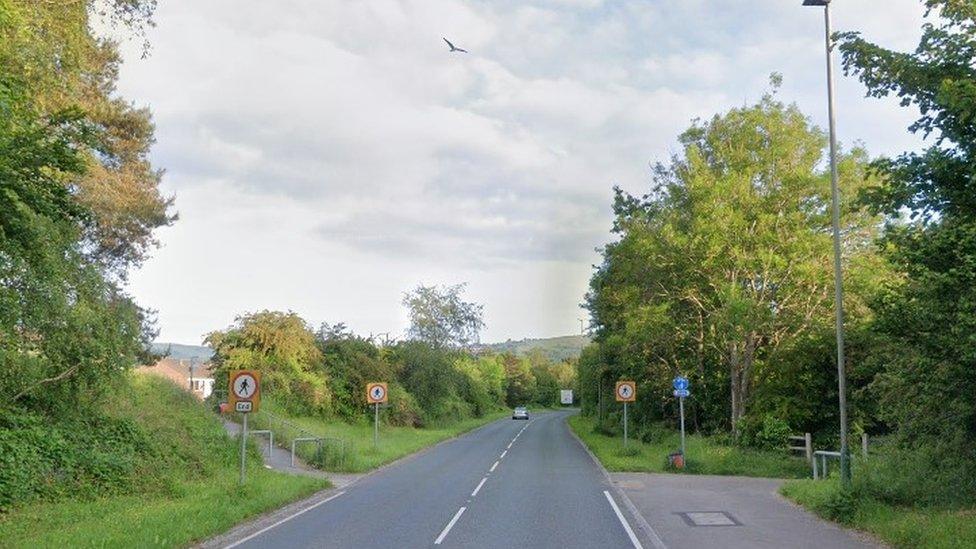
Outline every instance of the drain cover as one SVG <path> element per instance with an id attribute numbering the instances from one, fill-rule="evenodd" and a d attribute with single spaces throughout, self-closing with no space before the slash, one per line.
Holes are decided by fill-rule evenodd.
<path id="1" fill-rule="evenodd" d="M 697 527 L 732 526 L 740 526 L 741 524 L 733 517 L 729 513 L 722 511 L 700 511 L 698 512 L 680 512 L 676 514 L 682 517 L 685 522 L 690 526 Z"/>

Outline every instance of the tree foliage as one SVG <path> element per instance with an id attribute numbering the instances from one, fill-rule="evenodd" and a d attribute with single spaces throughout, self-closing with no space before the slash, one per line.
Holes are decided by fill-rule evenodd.
<path id="1" fill-rule="evenodd" d="M 888 423 L 897 427 L 905 444 L 934 446 L 970 465 L 969 478 L 976 459 L 976 374 L 972 365 L 976 359 L 976 285 L 976 69 L 976 4 L 966 0 L 926 0 L 925 5 L 940 18 L 923 26 L 921 42 L 914 52 L 896 52 L 870 42 L 856 33 L 841 34 L 839 40 L 846 71 L 859 77 L 873 97 L 896 95 L 904 106 L 915 106 L 921 115 L 909 130 L 935 138 L 925 150 L 879 160 L 873 167 L 884 176 L 884 184 L 865 196 L 868 202 L 889 220 L 882 243 L 886 258 L 905 276 L 896 283 L 886 284 L 875 303 L 878 317 L 875 329 L 878 339 L 875 359 L 885 367 L 875 384 L 881 395 L 880 414 Z"/>
<path id="2" fill-rule="evenodd" d="M 637 412 L 647 418 L 671 417 L 673 401 L 669 396 L 670 379 L 679 374 L 691 376 L 697 393 L 691 413 L 696 426 L 739 429 L 760 385 L 782 379 L 787 370 L 789 353 L 830 326 L 832 315 L 832 273 L 828 175 L 822 168 L 826 139 L 795 106 L 787 106 L 768 94 L 755 105 L 738 108 L 704 122 L 697 122 L 680 137 L 683 153 L 654 168 L 654 185 L 648 194 L 638 198 L 617 189 L 614 202 L 616 241 L 605 247 L 603 262 L 594 274 L 586 303 L 594 321 L 599 350 L 583 355 L 580 378 L 609 390 L 618 378 L 636 378 L 645 393 Z M 847 200 L 843 209 L 844 248 L 848 271 L 864 275 L 865 266 L 874 267 L 872 242 L 876 221 Z M 840 159 L 841 185 L 848 198 L 873 183 L 866 171 L 866 154 L 857 148 Z M 859 293 L 851 293 L 846 307 L 858 313 L 865 309 Z M 820 362 L 821 370 L 810 373 L 819 380 L 835 379 L 828 363 Z M 792 384 L 793 401 L 803 399 L 803 387 Z"/>
<path id="3" fill-rule="evenodd" d="M 441 287 L 419 285 L 414 291 L 405 293 L 402 303 L 408 310 L 410 320 L 409 337 L 424 342 L 436 347 L 463 347 L 470 343 L 478 341 L 479 331 L 484 327 L 482 305 L 463 301 L 462 296 L 466 284 Z"/>
<path id="4" fill-rule="evenodd" d="M 275 395 L 276 400 L 295 413 L 326 413 L 331 410 L 332 395 L 324 369 L 322 353 L 311 330 L 297 314 L 268 311 L 240 315 L 227 330 L 211 332 L 204 341 L 214 350 L 212 371 L 215 375 L 217 386 L 227 386 L 228 372 L 239 369 L 253 369 L 262 372 L 262 383 L 267 392 Z"/>

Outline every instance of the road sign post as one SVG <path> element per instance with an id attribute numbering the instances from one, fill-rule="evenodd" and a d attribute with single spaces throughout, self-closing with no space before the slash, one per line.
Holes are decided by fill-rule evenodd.
<path id="1" fill-rule="evenodd" d="M 260 381 L 261 377 L 260 372 L 252 370 L 238 370 L 230 372 L 229 377 L 228 403 L 231 409 L 242 414 L 241 446 L 240 457 L 240 484 L 244 485 L 246 478 L 246 445 L 248 418 L 249 413 L 258 411 L 260 403 L 261 389 Z"/>
<path id="2" fill-rule="evenodd" d="M 683 459 L 685 455 L 685 426 L 684 399 L 690 395 L 689 389 L 690 384 L 687 378 L 679 376 L 673 380 L 674 396 L 679 397 L 680 429 L 680 449 Z"/>
<path id="3" fill-rule="evenodd" d="M 388 401 L 388 388 L 386 383 L 368 383 L 366 389 L 367 402 L 374 405 L 374 446 L 378 446 L 378 411 L 380 403 L 384 403 Z"/>
<path id="4" fill-rule="evenodd" d="M 628 413 L 627 406 L 629 402 L 634 402 L 636 399 L 636 383 L 633 381 L 619 381 L 616 385 L 615 394 L 617 402 L 623 402 L 624 420 L 624 446 L 626 446 L 628 442 Z"/>

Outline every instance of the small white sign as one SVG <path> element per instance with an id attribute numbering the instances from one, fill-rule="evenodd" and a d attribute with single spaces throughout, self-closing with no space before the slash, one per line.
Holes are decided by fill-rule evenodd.
<path id="1" fill-rule="evenodd" d="M 249 401 L 237 401 L 236 404 L 236 412 L 243 412 L 241 413 L 251 412 L 253 407 L 253 403 Z"/>
<path id="2" fill-rule="evenodd" d="M 573 404 L 573 390 L 561 390 L 560 393 L 561 400 L 561 404 L 565 405 L 569 405 Z"/>

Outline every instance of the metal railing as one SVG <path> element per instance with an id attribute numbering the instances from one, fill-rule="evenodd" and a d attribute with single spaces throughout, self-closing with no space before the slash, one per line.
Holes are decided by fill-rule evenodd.
<path id="1" fill-rule="evenodd" d="M 273 431 L 269 430 L 250 430 L 249 433 L 251 435 L 259 435 L 263 434 L 268 436 L 268 456 L 272 455 L 274 439 L 274 435 Z"/>

